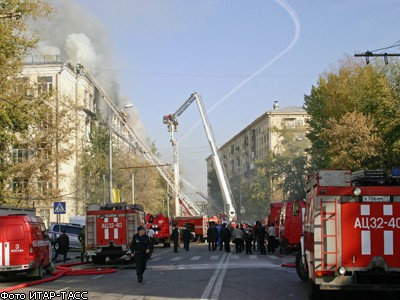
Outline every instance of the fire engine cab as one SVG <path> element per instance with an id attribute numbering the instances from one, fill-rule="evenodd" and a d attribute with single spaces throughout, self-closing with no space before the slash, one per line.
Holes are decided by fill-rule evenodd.
<path id="1" fill-rule="evenodd" d="M 309 294 L 311 299 L 320 299 L 327 290 L 381 290 L 400 291 L 400 180 L 398 176 L 387 176 L 385 171 L 380 170 L 352 172 L 346 170 L 322 170 L 317 173 L 308 177 L 306 187 L 307 192 L 304 234 L 301 240 L 301 249 L 296 259 L 296 270 L 301 279 L 309 282 Z"/>
<path id="2" fill-rule="evenodd" d="M 165 216 L 161 213 L 157 214 L 147 214 L 146 217 L 147 227 L 148 229 L 152 228 L 154 232 L 153 237 L 153 243 L 156 245 L 160 243 L 163 243 L 164 247 L 170 247 L 170 219 L 166 216 Z"/>
<path id="3" fill-rule="evenodd" d="M 111 259 L 116 259 L 130 254 L 130 245 L 133 237 L 137 232 L 137 226 L 144 226 L 145 222 L 145 217 L 142 206 L 136 205 L 129 205 L 126 203 L 108 203 L 104 205 L 96 204 L 88 204 L 86 211 L 86 224 L 85 233 L 86 239 L 85 244 L 86 256 L 92 258 L 93 264 L 104 263 L 107 257 Z"/>

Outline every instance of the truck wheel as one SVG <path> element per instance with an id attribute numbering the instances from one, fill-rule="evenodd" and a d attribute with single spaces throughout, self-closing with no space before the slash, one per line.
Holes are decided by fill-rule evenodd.
<path id="1" fill-rule="evenodd" d="M 92 257 L 92 262 L 95 264 L 104 264 L 106 259 L 106 256 L 102 256 L 97 255 L 93 256 Z"/>
<path id="2" fill-rule="evenodd" d="M 37 267 L 35 271 L 36 275 L 35 277 L 39 279 L 42 279 L 43 277 L 44 272 L 43 271 L 43 265 L 42 267 L 41 265 Z"/>
<path id="3" fill-rule="evenodd" d="M 296 256 L 296 271 L 300 279 L 305 282 L 308 280 L 308 272 L 307 267 L 304 263 L 303 265 L 302 257 L 302 253 L 301 250 L 299 250 Z"/>
<path id="4" fill-rule="evenodd" d="M 318 300 L 323 299 L 324 294 L 323 292 L 325 291 L 320 290 L 320 289 L 319 285 L 315 284 L 310 278 L 308 281 L 308 291 L 309 299 L 312 300 Z"/>

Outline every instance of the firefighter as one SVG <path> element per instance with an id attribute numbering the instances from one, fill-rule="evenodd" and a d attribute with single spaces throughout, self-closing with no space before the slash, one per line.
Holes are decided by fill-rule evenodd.
<path id="1" fill-rule="evenodd" d="M 175 227 L 174 228 L 172 231 L 171 236 L 172 242 L 173 240 L 174 248 L 174 252 L 176 253 L 178 252 L 177 247 L 178 249 L 179 239 L 179 229 L 178 224 L 174 224 Z"/>
<path id="2" fill-rule="evenodd" d="M 191 233 L 188 227 L 189 226 L 185 226 L 185 228 L 182 232 L 182 236 L 183 240 L 184 248 L 186 251 L 189 251 L 189 245 L 190 241 Z"/>
<path id="3" fill-rule="evenodd" d="M 256 230 L 257 234 L 258 246 L 260 250 L 260 254 L 266 254 L 265 244 L 264 242 L 266 231 L 265 232 L 265 227 L 262 225 L 260 221 L 257 221 L 257 225 Z"/>
<path id="4" fill-rule="evenodd" d="M 218 236 L 218 230 L 215 226 L 215 223 L 211 223 L 210 226 L 207 231 L 208 249 L 210 251 L 215 251 L 217 246 Z"/>
<path id="5" fill-rule="evenodd" d="M 252 249 L 253 233 L 250 227 L 245 233 L 245 239 L 244 237 L 245 243 L 246 254 L 252 254 Z"/>
<path id="6" fill-rule="evenodd" d="M 146 233 L 144 226 L 138 226 L 137 229 L 138 233 L 134 234 L 131 244 L 131 257 L 135 257 L 137 277 L 139 283 L 143 281 L 143 274 L 146 268 L 146 263 L 148 258 L 153 250 L 153 245 L 150 239 Z"/>
<path id="7" fill-rule="evenodd" d="M 223 225 L 223 229 L 221 231 L 223 239 L 224 247 L 226 252 L 231 252 L 230 249 L 231 231 L 231 230 L 227 224 L 226 226 L 225 222 Z"/>
<path id="8" fill-rule="evenodd" d="M 53 262 L 56 262 L 58 255 L 61 254 L 64 256 L 63 261 L 65 264 L 67 260 L 67 255 L 69 248 L 69 238 L 64 228 L 62 231 L 62 233 L 55 241 L 57 246 L 54 257 Z"/>
<path id="9" fill-rule="evenodd" d="M 84 261 L 85 247 L 85 227 L 84 225 L 80 232 L 78 236 L 78 240 L 80 241 L 81 245 L 81 253 L 80 258 L 82 263 Z"/>

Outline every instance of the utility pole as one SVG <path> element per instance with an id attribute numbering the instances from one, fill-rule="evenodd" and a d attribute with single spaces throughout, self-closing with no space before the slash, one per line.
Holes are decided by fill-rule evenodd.
<path id="1" fill-rule="evenodd" d="M 368 51 L 364 52 L 366 53 L 361 53 L 353 55 L 356 57 L 365 57 L 367 66 L 370 62 L 370 57 L 384 57 L 384 61 L 387 66 L 388 62 L 388 57 L 399 57 L 400 55 L 399 53 L 378 53 L 376 54 L 372 52 Z"/>

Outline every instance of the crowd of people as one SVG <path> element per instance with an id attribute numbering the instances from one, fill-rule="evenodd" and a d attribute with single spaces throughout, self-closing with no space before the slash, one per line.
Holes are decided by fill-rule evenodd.
<path id="1" fill-rule="evenodd" d="M 246 224 L 229 225 L 225 223 L 221 225 L 211 224 L 207 232 L 208 250 L 211 251 L 215 251 L 218 247 L 221 252 L 223 248 L 227 252 L 231 252 L 230 244 L 232 241 L 235 245 L 235 253 L 241 253 L 245 251 L 246 254 L 252 254 L 258 250 L 261 254 L 265 254 L 270 253 L 274 253 L 276 249 L 276 230 L 274 224 L 270 224 L 267 229 L 259 220 L 253 226 Z M 265 244 L 266 240 L 268 246 L 266 250 Z"/>
<path id="2" fill-rule="evenodd" d="M 220 224 L 211 223 L 207 231 L 207 235 L 208 251 L 224 250 L 227 252 L 231 252 L 231 242 L 235 245 L 234 248 L 236 253 L 240 253 L 253 254 L 253 252 L 260 252 L 260 254 L 271 254 L 275 253 L 277 247 L 276 238 L 276 229 L 273 223 L 268 226 L 263 226 L 259 220 L 253 225 L 245 224 L 230 225 L 226 223 Z M 179 243 L 179 239 L 182 238 L 185 250 L 189 252 L 189 246 L 190 232 L 187 227 L 180 232 L 178 225 L 173 228 L 171 237 L 174 247 L 174 252 L 178 252 Z"/>

